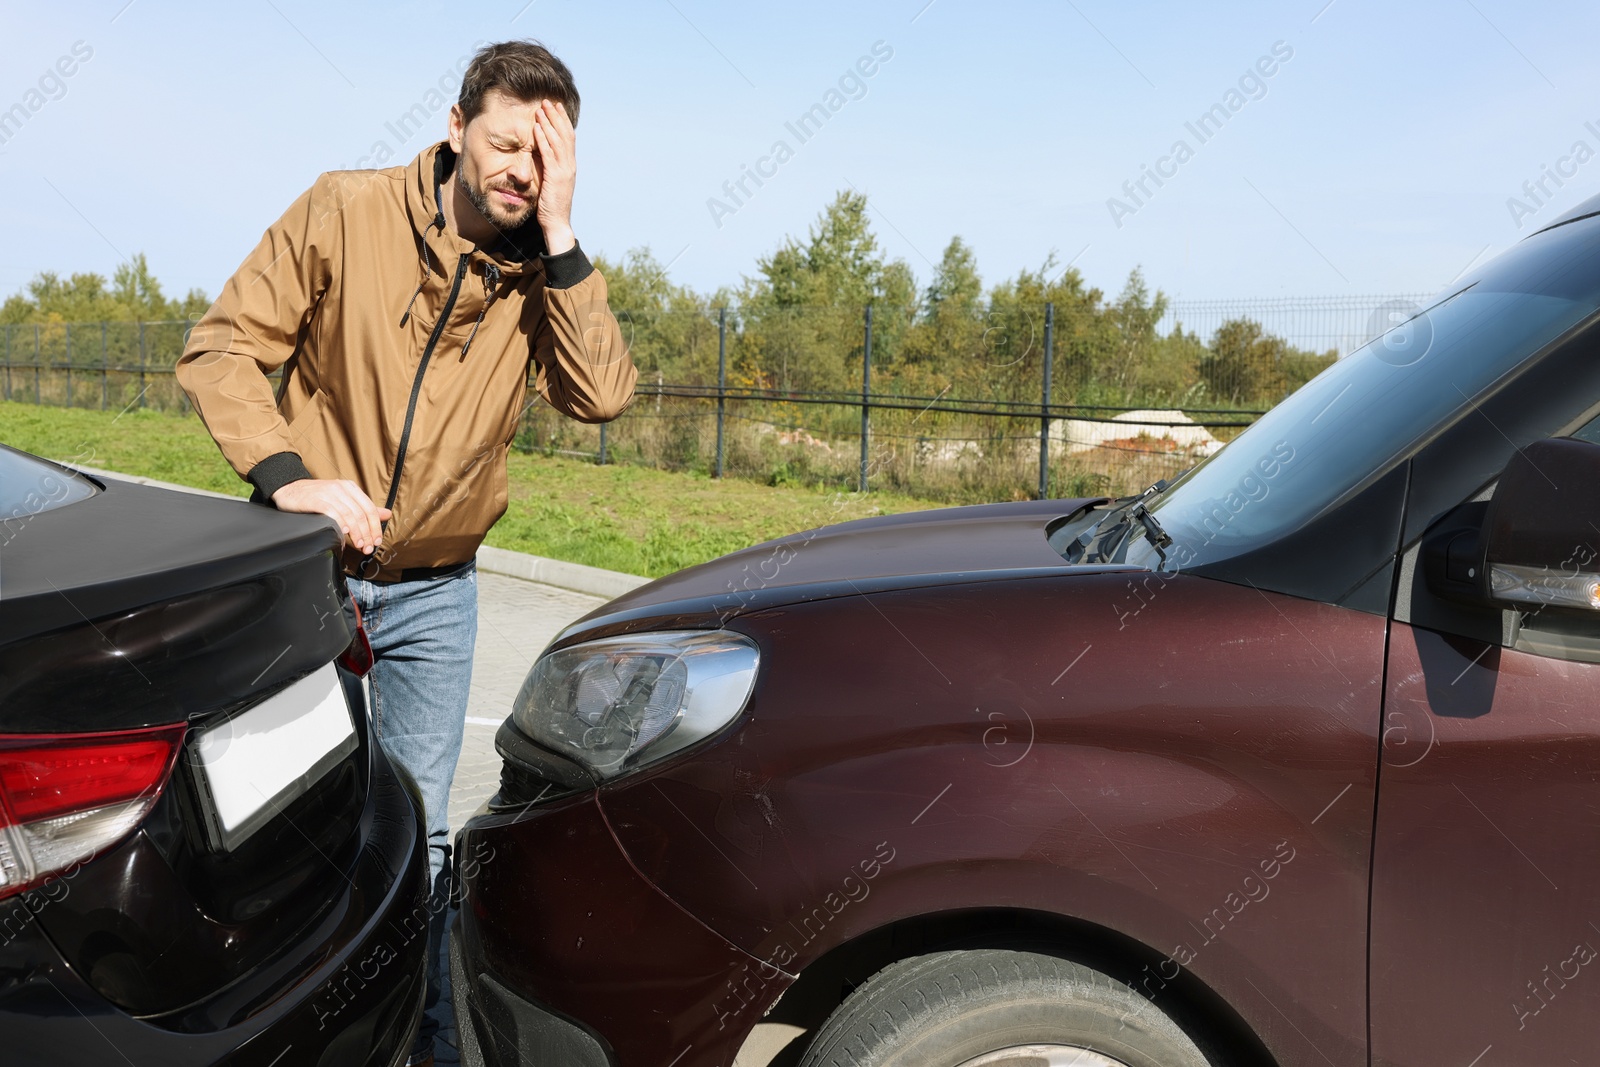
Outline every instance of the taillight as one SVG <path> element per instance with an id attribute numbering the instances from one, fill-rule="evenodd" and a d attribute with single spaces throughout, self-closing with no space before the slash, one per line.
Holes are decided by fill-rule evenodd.
<path id="1" fill-rule="evenodd" d="M 338 658 L 339 664 L 359 677 L 369 672 L 374 663 L 374 657 L 368 636 L 364 632 L 358 603 L 352 597 L 349 603 L 355 614 L 355 635 L 350 644 Z"/>
<path id="2" fill-rule="evenodd" d="M 23 891 L 110 846 L 134 829 L 152 808 L 170 776 L 186 727 L 177 725 L 113 733 L 53 735 L 0 735 L 0 898 Z"/>

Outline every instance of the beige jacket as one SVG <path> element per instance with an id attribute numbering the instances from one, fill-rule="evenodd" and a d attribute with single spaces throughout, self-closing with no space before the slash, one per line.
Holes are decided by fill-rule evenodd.
<path id="1" fill-rule="evenodd" d="M 325 173 L 271 226 L 195 328 L 177 366 L 177 377 L 229 463 L 257 489 L 252 499 L 264 503 L 285 483 L 305 477 L 351 479 L 377 503 L 394 509 L 380 547 L 369 560 L 346 547 L 346 572 L 391 581 L 405 570 L 466 562 L 507 506 L 506 453 L 517 431 L 531 369 L 539 396 L 575 420 L 597 423 L 615 418 L 630 405 L 637 373 L 608 303 L 606 283 L 579 249 L 546 257 L 536 221 L 529 223 L 486 252 L 445 229 L 440 185 L 455 162 L 449 146 L 440 142 L 402 168 Z M 281 366 L 285 372 L 275 394 L 266 374 Z"/>

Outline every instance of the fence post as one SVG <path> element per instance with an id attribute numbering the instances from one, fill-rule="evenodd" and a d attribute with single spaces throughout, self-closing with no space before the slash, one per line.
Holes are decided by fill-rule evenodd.
<path id="1" fill-rule="evenodd" d="M 599 442 L 598 465 L 606 465 L 607 461 L 607 423 L 602 422 L 600 425 L 599 436 Z"/>
<path id="2" fill-rule="evenodd" d="M 719 479 L 723 477 L 724 469 L 724 439 L 726 387 L 726 307 L 719 308 L 718 325 L 718 381 L 716 431 L 715 477 Z"/>
<path id="3" fill-rule="evenodd" d="M 35 401 L 37 406 L 41 403 L 40 380 L 41 347 L 40 328 L 39 324 L 34 324 L 35 342 L 35 356 L 33 361 L 35 372 Z"/>
<path id="4" fill-rule="evenodd" d="M 6 325 L 6 350 L 5 357 L 6 363 L 5 398 L 8 402 L 11 398 L 11 354 L 13 327 L 10 323 Z"/>
<path id="5" fill-rule="evenodd" d="M 107 353 L 107 324 L 103 320 L 101 324 L 102 384 L 101 411 L 106 410 L 107 406 L 108 374 Z"/>
<path id="6" fill-rule="evenodd" d="M 872 307 L 869 303 L 865 310 L 861 414 L 861 440 L 859 486 L 859 491 L 865 493 L 868 489 L 868 472 L 870 389 L 872 339 Z"/>
<path id="7" fill-rule="evenodd" d="M 1051 402 L 1053 358 L 1053 302 L 1046 302 L 1045 309 L 1044 337 L 1039 452 L 1038 499 L 1048 499 L 1049 428 L 1050 424 L 1049 411 Z"/>
<path id="8" fill-rule="evenodd" d="M 72 364 L 73 358 L 71 336 L 71 323 L 66 323 L 65 328 L 66 368 L 66 406 L 70 408 L 73 404 Z"/>
<path id="9" fill-rule="evenodd" d="M 195 320 L 188 319 L 181 335 L 181 343 L 179 349 L 180 358 L 182 352 L 186 349 L 190 336 L 195 325 Z M 180 413 L 186 415 L 189 411 L 188 393 L 180 387 L 178 391 L 180 402 Z M 175 364 L 173 372 L 175 381 Z"/>
<path id="10" fill-rule="evenodd" d="M 141 319 L 139 326 L 140 375 L 139 381 L 140 387 L 138 399 L 139 406 L 142 410 L 145 405 L 144 397 L 146 388 L 145 370 L 146 364 L 146 344 L 145 323 Z"/>

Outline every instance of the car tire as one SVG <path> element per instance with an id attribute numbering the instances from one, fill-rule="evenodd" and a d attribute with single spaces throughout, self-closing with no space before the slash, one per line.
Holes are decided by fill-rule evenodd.
<path id="1" fill-rule="evenodd" d="M 852 993 L 819 1030 L 802 1060 L 802 1067 L 1205 1067 L 1210 1062 L 1195 1044 L 1165 1013 L 1125 984 L 1077 963 L 1031 952 L 987 949 L 944 952 L 900 961 L 880 971 Z"/>

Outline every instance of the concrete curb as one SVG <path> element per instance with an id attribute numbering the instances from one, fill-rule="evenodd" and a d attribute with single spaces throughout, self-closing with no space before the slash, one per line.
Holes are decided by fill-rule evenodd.
<path id="1" fill-rule="evenodd" d="M 610 599 L 649 583 L 651 579 L 570 562 L 556 560 L 484 545 L 476 553 L 477 566 L 482 570 Z"/>
<path id="2" fill-rule="evenodd" d="M 245 503 L 245 498 L 163 481 L 141 476 L 136 476 L 80 464 L 71 463 L 65 460 L 57 460 L 63 465 L 99 478 L 108 478 L 198 495 L 230 500 Z"/>
<path id="3" fill-rule="evenodd" d="M 484 545 L 476 553 L 476 562 L 480 570 L 607 599 L 614 598 L 648 583 L 651 579 L 570 562 L 551 559 Z M 245 503 L 243 498 L 140 476 L 135 476 L 78 464 L 66 464 L 93 476 L 118 480 Z"/>

